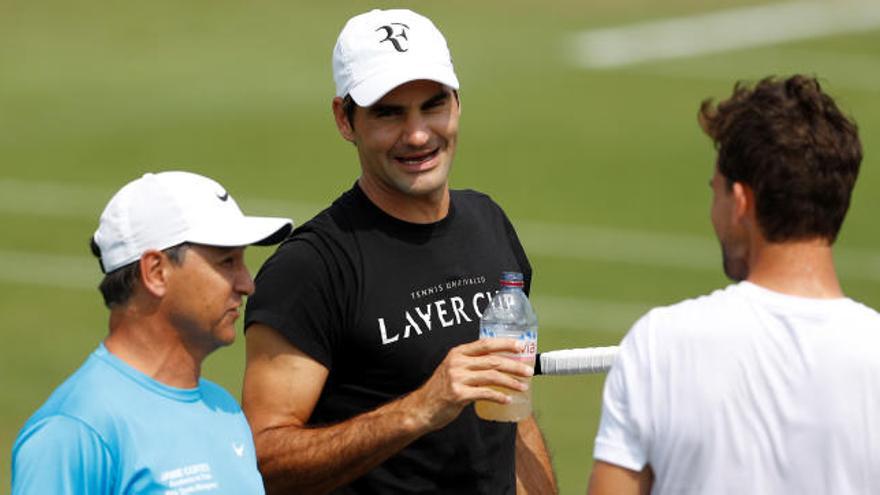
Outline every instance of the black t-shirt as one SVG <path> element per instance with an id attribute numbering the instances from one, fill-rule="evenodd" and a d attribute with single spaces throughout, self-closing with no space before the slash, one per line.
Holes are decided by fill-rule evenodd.
<path id="1" fill-rule="evenodd" d="M 295 231 L 262 267 L 256 279 L 256 291 L 248 300 L 244 326 L 258 321 L 276 329 L 294 345 L 329 369 L 329 376 L 308 424 L 315 425 L 334 423 L 374 409 L 423 385 L 452 347 L 478 339 L 480 314 L 498 287 L 502 271 L 522 271 L 528 288 L 532 270 L 514 229 L 499 206 L 486 195 L 470 190 L 452 191 L 448 216 L 433 224 L 413 224 L 393 218 L 376 207 L 356 185 L 325 210 Z M 515 493 L 515 424 L 480 421 L 471 405 L 448 426 L 419 438 L 399 453 L 337 493 Z"/>

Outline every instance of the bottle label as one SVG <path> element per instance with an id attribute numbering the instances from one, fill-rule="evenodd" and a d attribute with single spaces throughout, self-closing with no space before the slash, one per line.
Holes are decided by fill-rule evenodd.
<path id="1" fill-rule="evenodd" d="M 535 359 L 537 351 L 537 330 L 530 330 L 520 335 L 518 340 L 523 341 L 525 345 L 523 350 L 520 354 L 516 356 L 516 359 L 526 361 Z"/>
<path id="2" fill-rule="evenodd" d="M 518 335 L 505 335 L 507 332 L 496 332 L 492 326 L 486 325 L 481 325 L 480 332 L 480 338 L 515 338 L 524 343 L 524 348 L 521 353 L 509 356 L 514 359 L 526 361 L 535 359 L 537 351 L 537 329 L 535 328 L 529 330 Z"/>

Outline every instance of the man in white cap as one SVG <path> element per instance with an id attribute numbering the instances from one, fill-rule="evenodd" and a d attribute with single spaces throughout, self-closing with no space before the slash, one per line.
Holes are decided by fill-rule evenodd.
<path id="1" fill-rule="evenodd" d="M 169 494 L 176 493 L 247 494 L 263 493 L 249 427 L 236 401 L 224 389 L 200 377 L 201 362 L 215 349 L 233 343 L 242 296 L 251 294 L 255 287 L 242 257 L 246 245 L 274 245 L 288 235 L 292 227 L 289 219 L 245 216 L 220 183 L 188 172 L 167 172 L 145 175 L 120 189 L 106 207 L 90 244 L 105 274 L 99 288 L 110 311 L 109 335 L 78 370 L 61 385 L 23 427 L 13 447 L 12 486 L 13 494 Z"/>
<path id="2" fill-rule="evenodd" d="M 260 271 L 255 298 L 249 299 L 246 315 L 247 359 L 242 404 L 254 431 L 259 465 L 269 493 L 516 493 L 517 487 L 537 493 L 554 493 L 555 483 L 545 447 L 533 417 L 516 424 L 483 421 L 474 414 L 473 401 L 480 399 L 506 404 L 510 399 L 505 391 L 525 389 L 519 378 L 531 376 L 531 367 L 497 354 L 518 352 L 519 343 L 505 339 L 478 340 L 480 312 L 497 289 L 502 271 L 522 272 L 529 284 L 532 270 L 514 230 L 501 208 L 484 195 L 473 191 L 449 191 L 448 178 L 457 142 L 460 111 L 458 83 L 444 37 L 429 19 L 408 10 L 372 11 L 350 19 L 340 34 L 332 57 L 337 93 L 331 106 L 340 135 L 356 146 L 361 172 L 355 186 L 291 236 Z"/>

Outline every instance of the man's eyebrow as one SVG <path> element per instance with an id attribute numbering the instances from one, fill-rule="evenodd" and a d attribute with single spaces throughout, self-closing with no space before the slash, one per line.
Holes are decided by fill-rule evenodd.
<path id="1" fill-rule="evenodd" d="M 389 114 L 400 113 L 404 111 L 404 105 L 402 105 L 391 103 L 377 103 L 367 108 L 368 112 L 372 115 Z M 443 102 L 451 97 L 451 92 L 445 89 L 441 89 L 437 93 L 426 100 L 419 106 L 422 108 L 428 108 Z"/>
<path id="2" fill-rule="evenodd" d="M 403 111 L 403 106 L 401 105 L 382 103 L 377 103 L 367 108 L 368 112 L 372 115 L 386 114 L 393 113 L 398 113 Z"/>
<path id="3" fill-rule="evenodd" d="M 240 247 L 215 246 L 210 246 L 206 245 L 208 252 L 213 256 L 220 258 L 234 253 Z"/>
<path id="4" fill-rule="evenodd" d="M 451 92 L 445 89 L 441 89 L 439 92 L 427 100 L 421 105 L 423 108 L 431 106 L 442 102 L 446 100 L 451 97 Z"/>

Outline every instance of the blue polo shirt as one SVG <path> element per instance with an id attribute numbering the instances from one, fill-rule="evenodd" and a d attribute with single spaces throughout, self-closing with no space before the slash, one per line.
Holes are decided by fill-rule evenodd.
<path id="1" fill-rule="evenodd" d="M 78 370 L 53 392 L 45 404 L 26 422 L 13 447 L 12 494 L 159 494 L 163 495 L 206 494 L 263 494 L 264 490 L 257 466 L 251 432 L 242 411 L 233 397 L 215 383 L 201 379 L 197 388 L 181 389 L 164 385 L 136 370 L 113 355 L 101 344 Z"/>

